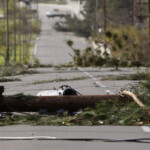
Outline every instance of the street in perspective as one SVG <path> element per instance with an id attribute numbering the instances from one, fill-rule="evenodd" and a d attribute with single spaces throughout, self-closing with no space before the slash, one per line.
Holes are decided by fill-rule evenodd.
<path id="1" fill-rule="evenodd" d="M 0 146 L 5 150 L 11 149 L 18 150 L 32 149 L 41 150 L 56 149 L 73 150 L 84 149 L 88 150 L 93 149 L 119 150 L 132 149 L 134 150 L 149 149 L 150 139 L 150 77 L 149 73 L 150 59 L 150 31 L 149 27 L 150 13 L 150 0 L 89 0 L 0 0 Z"/>

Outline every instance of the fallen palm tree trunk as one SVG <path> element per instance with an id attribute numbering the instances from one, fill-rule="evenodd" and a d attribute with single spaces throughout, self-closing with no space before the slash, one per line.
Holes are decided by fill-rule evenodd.
<path id="1" fill-rule="evenodd" d="M 40 109 L 45 109 L 48 111 L 52 112 L 57 110 L 62 109 L 70 111 L 74 111 L 78 110 L 82 108 L 91 107 L 95 106 L 95 104 L 100 102 L 104 100 L 111 100 L 112 102 L 116 100 L 117 100 L 120 102 L 126 102 L 127 100 L 131 100 L 131 98 L 127 97 L 122 97 L 118 95 L 96 95 L 78 96 L 54 96 L 46 97 L 48 96 L 42 97 L 43 96 L 37 97 L 27 96 L 21 95 L 23 96 L 1 96 L 0 99 L 0 112 L 36 112 L 42 110 Z"/>
<path id="2" fill-rule="evenodd" d="M 139 100 L 141 99 L 138 99 L 136 95 L 132 92 L 124 90 L 122 93 L 123 95 L 130 96 L 135 102 L 136 103 L 142 108 L 145 109 L 147 107 Z M 150 116 L 150 110 L 147 110 L 147 111 Z"/>

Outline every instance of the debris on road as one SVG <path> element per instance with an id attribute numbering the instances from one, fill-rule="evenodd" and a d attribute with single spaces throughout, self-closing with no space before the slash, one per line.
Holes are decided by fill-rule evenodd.
<path id="1" fill-rule="evenodd" d="M 138 99 L 136 95 L 132 92 L 124 90 L 123 92 L 122 90 L 122 94 L 125 95 L 132 97 L 132 98 L 135 102 L 137 104 L 142 108 L 145 109 L 147 107 L 140 101 L 142 100 Z M 150 110 L 147 110 L 147 111 L 150 116 Z"/>
<path id="2" fill-rule="evenodd" d="M 71 87 L 67 85 L 63 85 L 58 88 L 59 89 L 54 88 L 54 90 L 42 91 L 41 91 L 36 95 L 39 96 L 59 96 L 63 95 L 61 96 L 70 95 L 81 95 L 81 94 Z"/>
<path id="3" fill-rule="evenodd" d="M 79 95 L 80 93 L 68 86 L 63 86 L 57 91 L 56 89 L 55 94 L 58 94 L 56 95 L 55 96 L 53 92 L 49 93 L 54 95 L 46 96 L 34 96 L 19 94 L 12 96 L 2 96 L 0 102 L 0 111 L 3 112 L 36 112 L 42 109 L 46 109 L 48 112 L 52 112 L 62 109 L 73 112 L 83 108 L 90 107 L 94 107 L 96 103 L 98 103 L 105 100 L 117 100 L 121 102 L 124 101 L 128 101 L 131 99 L 128 97 L 124 97 L 117 95 Z M 3 91 L 0 92 L 3 93 Z"/>

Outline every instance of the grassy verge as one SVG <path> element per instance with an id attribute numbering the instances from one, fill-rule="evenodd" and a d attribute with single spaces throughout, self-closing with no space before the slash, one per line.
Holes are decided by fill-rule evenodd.
<path id="1" fill-rule="evenodd" d="M 4 66 L 0 66 L 0 77 L 9 76 L 19 75 L 24 74 L 32 74 L 39 73 L 33 70 L 28 70 L 28 67 L 24 65 L 20 65 L 22 64 L 18 65 L 14 64 L 16 65 Z"/>
<path id="2" fill-rule="evenodd" d="M 3 14 L 3 10 L 1 6 L 0 9 L 0 14 Z"/>
<path id="3" fill-rule="evenodd" d="M 14 115 L 10 116 L 6 115 L 4 118 L 0 118 L 0 125 L 8 125 L 23 124 L 42 125 L 67 126 L 72 126 L 76 125 L 85 126 L 106 125 L 150 125 L 150 118 L 146 110 L 144 110 L 139 107 L 133 102 L 124 103 L 120 104 L 117 100 L 115 102 L 109 101 L 104 101 L 98 104 L 97 104 L 95 108 L 87 108 L 81 111 L 80 111 L 75 115 L 73 115 L 65 111 L 61 115 L 59 114 L 51 115 L 46 114 L 44 115 L 37 113 L 33 115 Z"/>
<path id="4" fill-rule="evenodd" d="M 21 81 L 21 79 L 17 78 L 0 78 L 0 82 L 10 82 L 17 81 Z"/>
<path id="5" fill-rule="evenodd" d="M 10 42 L 9 49 L 10 63 L 16 62 L 20 63 L 29 64 L 30 62 L 31 56 L 31 52 L 34 46 L 34 42 L 33 42 L 35 39 L 39 34 L 41 30 L 41 21 L 38 19 L 32 19 L 28 20 L 28 25 L 31 25 L 25 30 L 29 31 L 25 34 L 22 33 L 21 35 L 17 34 L 16 35 L 16 61 L 14 58 L 14 43 L 13 39 L 14 35 L 12 28 L 13 30 L 13 21 L 11 20 L 9 21 L 10 29 Z M 6 41 L 4 41 L 0 43 L 0 65 L 4 65 L 5 63 L 6 44 L 4 42 Z M 4 34 L 2 35 L 0 35 L 0 36 L 3 40 L 2 36 L 5 35 L 6 29 L 6 27 L 2 24 L 1 23 L 0 28 L 3 29 L 4 27 L 4 32 L 0 31 Z M 17 30 L 19 28 L 18 23 L 19 25 L 19 20 L 16 20 L 17 28 L 16 26 Z M 19 32 L 18 30 L 17 33 Z"/>
<path id="6" fill-rule="evenodd" d="M 149 77 L 149 73 L 141 72 L 143 73 L 130 74 L 115 76 L 111 75 L 103 76 L 101 80 L 147 80 Z"/>
<path id="7" fill-rule="evenodd" d="M 77 70 L 77 66 L 76 68 L 72 63 L 60 64 L 60 65 L 46 64 L 40 64 L 40 62 L 37 58 L 33 58 L 36 60 L 34 60 L 34 64 L 29 67 L 33 67 L 37 68 L 35 67 L 44 68 L 52 68 L 52 67 L 58 70 L 64 68 L 69 68 L 70 67 L 75 69 L 76 70 Z"/>
<path id="8" fill-rule="evenodd" d="M 63 4 L 67 4 L 67 1 L 65 0 L 42 0 L 39 2 L 43 3 L 52 4 L 57 4 L 62 5 Z"/>
<path id="9" fill-rule="evenodd" d="M 68 81 L 83 80 L 87 79 L 87 77 L 75 77 L 73 78 L 69 78 L 71 79 L 66 78 L 62 79 L 64 78 L 59 78 L 51 80 L 47 80 L 37 81 L 33 82 L 33 84 L 41 84 L 53 82 L 57 82 Z"/>

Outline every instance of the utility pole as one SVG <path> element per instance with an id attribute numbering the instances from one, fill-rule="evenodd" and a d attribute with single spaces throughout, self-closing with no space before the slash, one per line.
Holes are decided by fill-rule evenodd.
<path id="1" fill-rule="evenodd" d="M 16 63 L 16 0 L 14 0 L 14 60 Z"/>
<path id="2" fill-rule="evenodd" d="M 24 59 L 22 59 L 24 63 L 25 59 L 25 45 L 26 47 L 25 42 L 26 36 L 25 38 L 26 34 L 25 36 L 26 32 L 25 34 L 26 26 L 26 9 L 25 11 L 26 7 L 22 7 L 21 9 L 21 13 L 22 27 L 21 25 L 22 31 L 22 36 L 21 34 L 22 38 L 22 58 Z"/>
<path id="3" fill-rule="evenodd" d="M 142 29 L 143 18 L 142 13 L 142 0 L 139 0 L 139 19 L 140 25 L 140 29 Z"/>
<path id="4" fill-rule="evenodd" d="M 27 61 L 28 52 L 28 48 L 27 43 L 28 45 L 27 38 L 27 32 L 28 32 L 26 27 L 25 26 L 24 35 L 24 39 L 25 51 L 24 49 L 25 53 L 25 61 Z M 27 23 L 27 7 L 26 6 L 24 12 L 25 22 Z M 27 25 L 27 24 L 26 24 L 26 25 Z"/>
<path id="5" fill-rule="evenodd" d="M 21 42 L 22 38 L 21 36 L 22 34 L 22 28 L 21 19 L 22 19 L 21 15 L 22 17 L 21 12 L 21 5 L 19 3 L 19 60 L 21 64 L 22 59 L 21 58 L 22 54 L 21 50 L 22 52 L 22 40 Z"/>
<path id="6" fill-rule="evenodd" d="M 37 0 L 37 18 L 39 18 L 39 13 L 38 15 L 39 9 L 39 0 Z"/>
<path id="7" fill-rule="evenodd" d="M 142 0 L 139 0 L 139 16 L 142 16 L 141 12 L 143 12 L 141 10 Z"/>
<path id="8" fill-rule="evenodd" d="M 98 20 L 99 20 L 98 17 L 98 0 L 95 0 L 95 29 L 97 33 L 99 25 Z"/>
<path id="9" fill-rule="evenodd" d="M 6 25 L 7 29 L 6 34 L 6 53 L 5 60 L 5 64 L 6 66 L 9 62 L 9 13 L 8 6 L 9 0 L 6 0 Z"/>
<path id="10" fill-rule="evenodd" d="M 103 0 L 103 7 L 104 19 L 104 33 L 106 33 L 107 27 L 106 16 L 107 18 L 106 12 L 107 14 L 106 9 L 106 0 Z"/>
<path id="11" fill-rule="evenodd" d="M 148 2 L 149 12 L 149 16 L 148 14 L 149 18 L 149 44 L 150 42 L 150 0 Z"/>
<path id="12" fill-rule="evenodd" d="M 132 25 L 134 25 L 135 21 L 135 0 L 132 0 Z"/>
<path id="13" fill-rule="evenodd" d="M 3 26 L 5 27 L 6 24 L 5 19 L 6 13 L 5 4 L 5 0 L 2 0 L 2 8 L 4 13 Z"/>

